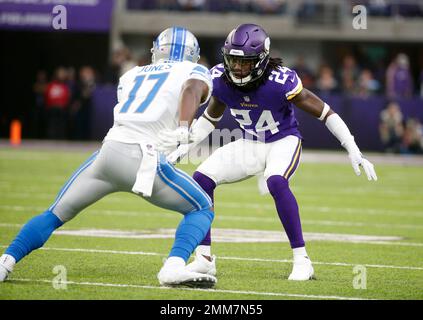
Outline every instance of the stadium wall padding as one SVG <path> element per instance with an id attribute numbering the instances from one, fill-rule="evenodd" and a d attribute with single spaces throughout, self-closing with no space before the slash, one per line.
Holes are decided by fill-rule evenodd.
<path id="1" fill-rule="evenodd" d="M 342 117 L 349 127 L 358 144 L 362 150 L 381 151 L 382 145 L 379 136 L 379 126 L 380 112 L 385 108 L 389 101 L 386 97 L 378 96 L 371 96 L 367 98 L 349 97 L 342 95 L 329 95 L 321 94 L 320 97 L 325 101 Z M 92 121 L 92 138 L 99 140 L 103 139 L 108 130 L 113 124 L 113 108 L 116 103 L 116 87 L 109 85 L 107 86 L 98 86 L 94 95 L 94 107 Z M 331 134 L 322 122 L 321 122 L 297 108 L 296 111 L 297 118 L 300 124 L 300 129 L 305 140 L 304 145 L 305 148 L 319 149 L 339 149 L 339 142 Z M 400 104 L 405 120 L 411 117 L 418 118 L 423 123 L 423 98 L 415 97 L 417 98 L 395 100 Z M 237 127 L 235 120 L 231 117 L 228 108 L 218 128 L 227 128 L 232 129 Z M 205 107 L 203 106 L 197 114 L 201 114 Z"/>

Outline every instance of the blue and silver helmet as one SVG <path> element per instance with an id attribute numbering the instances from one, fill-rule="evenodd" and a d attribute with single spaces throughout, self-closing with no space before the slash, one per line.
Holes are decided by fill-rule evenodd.
<path id="1" fill-rule="evenodd" d="M 152 63 L 158 63 L 166 61 L 174 61 L 178 62 L 185 61 L 190 61 L 196 63 L 200 57 L 200 48 L 196 37 L 188 30 L 182 27 L 171 27 L 160 33 L 160 34 L 153 43 L 153 48 L 151 49 L 152 55 Z"/>

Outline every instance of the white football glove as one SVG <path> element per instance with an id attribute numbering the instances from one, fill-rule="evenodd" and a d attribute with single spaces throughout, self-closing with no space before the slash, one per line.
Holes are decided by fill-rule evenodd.
<path id="1" fill-rule="evenodd" d="M 372 163 L 365 159 L 364 159 L 349 130 L 344 121 L 340 118 L 338 114 L 334 113 L 327 118 L 326 122 L 326 126 L 335 137 L 340 141 L 342 146 L 347 150 L 354 170 L 356 175 L 360 176 L 361 172 L 359 167 L 362 166 L 366 174 L 369 181 L 373 180 L 377 182 L 377 177 Z"/>
<path id="2" fill-rule="evenodd" d="M 181 158 L 182 158 L 187 155 L 190 149 L 191 145 L 192 144 L 180 144 L 177 149 L 169 154 L 167 157 L 167 161 L 173 164 L 175 164 L 181 160 Z"/>
<path id="3" fill-rule="evenodd" d="M 187 144 L 191 142 L 189 128 L 182 126 L 175 130 L 165 129 L 161 130 L 158 134 L 159 142 L 157 146 L 157 150 L 167 155 L 176 150 L 180 144 Z"/>
<path id="4" fill-rule="evenodd" d="M 373 180 L 377 182 L 377 176 L 375 171 L 374 166 L 371 162 L 364 158 L 360 152 L 349 152 L 349 157 L 351 161 L 352 166 L 357 176 L 360 176 L 361 174 L 360 166 L 363 167 L 365 173 L 369 181 Z"/>
<path id="5" fill-rule="evenodd" d="M 191 129 L 189 132 L 189 136 L 188 143 L 183 143 L 182 140 L 177 148 L 177 150 L 171 149 L 170 153 L 165 153 L 168 155 L 167 158 L 168 161 L 174 164 L 177 162 L 189 153 L 189 151 L 202 141 L 214 130 L 215 126 L 208 120 L 205 117 L 201 116 L 198 120 L 196 119 L 192 122 Z"/>

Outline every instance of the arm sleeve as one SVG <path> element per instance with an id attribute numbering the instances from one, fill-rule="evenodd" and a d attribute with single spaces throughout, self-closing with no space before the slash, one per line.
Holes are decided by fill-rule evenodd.
<path id="1" fill-rule="evenodd" d="M 339 141 L 343 147 L 347 150 L 349 154 L 356 153 L 360 153 L 359 149 L 355 142 L 354 138 L 351 133 L 344 121 L 340 118 L 338 114 L 334 113 L 327 118 L 326 125 L 329 130 Z"/>

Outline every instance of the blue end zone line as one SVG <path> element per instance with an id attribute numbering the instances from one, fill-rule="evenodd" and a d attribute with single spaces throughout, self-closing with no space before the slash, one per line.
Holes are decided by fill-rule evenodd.
<path id="1" fill-rule="evenodd" d="M 69 188 L 74 181 L 80 174 L 83 171 L 93 163 L 97 156 L 99 152 L 100 151 L 96 151 L 90 158 L 85 161 L 71 177 L 62 188 L 60 192 L 52 206 L 47 210 L 52 211 L 63 196 L 64 194 Z"/>
<path id="2" fill-rule="evenodd" d="M 170 179 L 166 177 L 161 168 L 159 164 L 157 173 L 158 171 L 159 176 L 165 183 L 179 194 L 186 200 L 195 208 L 198 210 L 201 210 L 201 205 L 194 200 L 181 186 L 179 186 L 171 181 Z"/>
<path id="3" fill-rule="evenodd" d="M 212 208 L 213 204 L 213 203 L 211 199 L 207 193 L 195 182 L 195 180 L 184 172 L 178 169 L 167 163 L 166 164 L 174 173 L 178 175 L 182 178 L 186 180 L 189 184 L 199 192 L 207 199 L 208 203 Z"/>

